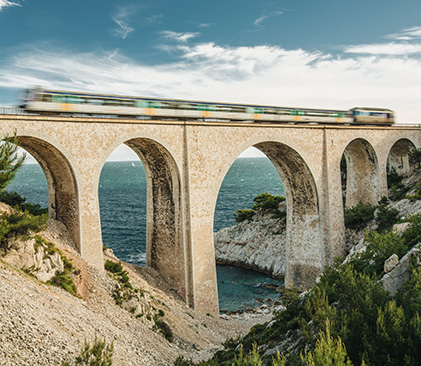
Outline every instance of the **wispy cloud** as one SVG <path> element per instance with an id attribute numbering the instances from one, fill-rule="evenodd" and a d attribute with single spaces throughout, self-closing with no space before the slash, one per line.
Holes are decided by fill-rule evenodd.
<path id="1" fill-rule="evenodd" d="M 176 50 L 174 61 L 154 66 L 150 66 L 124 56 L 117 50 L 101 53 L 74 53 L 59 50 L 55 47 L 27 50 L 0 64 L 0 88 L 25 88 L 32 85 L 41 85 L 49 88 L 133 95 L 140 95 L 177 98 L 292 106 L 303 106 L 321 108 L 349 108 L 360 105 L 385 106 L 396 110 L 400 121 L 419 122 L 419 97 L 421 93 L 421 58 L 418 53 L 406 53 L 406 57 L 402 57 L 402 51 L 387 53 L 383 50 L 369 49 L 374 45 L 360 45 L 359 53 L 347 52 L 339 56 L 299 49 L 287 50 L 277 46 L 231 47 L 211 43 L 178 43 L 170 47 Z M 387 41 L 383 47 L 389 47 Z"/>
<path id="2" fill-rule="evenodd" d="M 197 37 L 200 33 L 196 32 L 189 32 L 181 33 L 183 32 L 166 31 L 162 31 L 161 34 L 164 37 L 168 39 L 174 40 L 180 42 L 185 42 L 193 38 Z"/>
<path id="3" fill-rule="evenodd" d="M 6 0 L 0 0 L 0 10 L 1 12 L 4 8 L 16 6 L 23 6 L 19 3 L 14 1 Z"/>
<path id="4" fill-rule="evenodd" d="M 133 6 L 130 6 L 126 7 L 120 7 L 115 15 L 112 16 L 113 21 L 118 25 L 118 28 L 113 28 L 112 32 L 115 36 L 120 37 L 124 40 L 128 35 L 128 34 L 134 31 L 134 28 L 129 25 L 128 23 L 130 19 L 130 18 L 133 14 Z"/>
<path id="5" fill-rule="evenodd" d="M 164 19 L 164 15 L 162 14 L 156 14 L 145 18 L 145 21 L 149 24 L 154 24 L 160 22 L 163 17 Z"/>
<path id="6" fill-rule="evenodd" d="M 362 54 L 379 55 L 395 55 L 393 56 L 402 55 L 421 54 L 421 43 L 414 44 L 406 43 L 397 43 L 370 44 L 350 46 L 344 49 L 346 53 Z"/>
<path id="7" fill-rule="evenodd" d="M 273 17 L 278 16 L 284 13 L 284 11 L 275 11 L 268 14 L 265 14 L 256 19 L 253 23 L 256 26 L 261 26 L 264 21 L 268 19 Z"/>
<path id="8" fill-rule="evenodd" d="M 421 39 L 421 27 L 411 27 L 413 28 L 408 28 L 403 30 L 402 32 L 391 34 L 385 37 L 395 40 L 400 41 L 409 41 L 414 40 Z"/>

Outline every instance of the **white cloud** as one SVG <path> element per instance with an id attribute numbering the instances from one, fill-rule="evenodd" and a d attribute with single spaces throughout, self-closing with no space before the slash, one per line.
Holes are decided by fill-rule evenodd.
<path id="1" fill-rule="evenodd" d="M 200 33 L 196 32 L 188 32 L 182 33 L 171 31 L 162 31 L 161 34 L 164 37 L 168 39 L 174 40 L 180 42 L 185 42 L 193 38 L 197 37 Z"/>
<path id="2" fill-rule="evenodd" d="M 112 31 L 113 34 L 124 39 L 128 36 L 128 34 L 134 31 L 134 27 L 133 29 L 128 23 L 129 19 L 133 14 L 132 11 L 133 11 L 133 7 L 120 7 L 116 14 L 112 17 L 113 21 L 118 25 L 118 28 L 114 28 Z"/>
<path id="3" fill-rule="evenodd" d="M 7 7 L 17 6 L 21 6 L 22 5 L 18 3 L 13 1 L 7 0 L 0 0 L 0 11 Z"/>
<path id="4" fill-rule="evenodd" d="M 271 13 L 263 15 L 256 19 L 253 23 L 256 26 L 260 26 L 262 22 L 272 17 L 280 15 L 284 13 L 283 11 L 275 11 Z"/>
<path id="5" fill-rule="evenodd" d="M 412 44 L 410 43 L 386 43 L 382 44 L 372 44 L 351 46 L 346 48 L 345 51 L 347 53 L 366 54 L 377 55 L 406 55 L 417 54 L 421 53 L 421 43 Z"/>
<path id="6" fill-rule="evenodd" d="M 389 38 L 391 39 L 401 41 L 408 41 L 417 39 L 421 39 L 421 27 L 411 27 L 413 28 L 408 28 L 403 30 L 402 32 L 389 35 L 385 38 Z"/>
<path id="7" fill-rule="evenodd" d="M 421 100 L 421 57 L 416 53 L 407 53 L 402 57 L 402 52 L 368 52 L 370 45 L 366 46 L 366 52 L 349 52 L 343 57 L 334 57 L 329 54 L 298 49 L 288 50 L 275 46 L 231 47 L 210 43 L 200 43 L 195 45 L 179 44 L 168 49 L 177 51 L 175 61 L 153 66 L 149 66 L 120 54 L 117 49 L 106 54 L 61 52 L 55 48 L 34 49 L 17 55 L 7 63 L 0 64 L 0 87 L 13 88 L 25 88 L 35 85 L 64 90 L 76 90 L 130 95 L 151 96 L 186 99 L 287 106 L 348 109 L 355 106 L 373 106 L 386 107 L 396 110 L 400 122 L 420 122 L 419 108 Z"/>

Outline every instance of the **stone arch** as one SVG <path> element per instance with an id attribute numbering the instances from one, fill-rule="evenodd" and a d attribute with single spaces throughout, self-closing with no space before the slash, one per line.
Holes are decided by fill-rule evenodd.
<path id="1" fill-rule="evenodd" d="M 346 194 L 345 207 L 353 207 L 360 203 L 376 205 L 380 199 L 380 183 L 378 158 L 372 145 L 366 139 L 358 138 L 351 141 L 346 147 L 343 153 L 346 161 L 347 176 L 346 179 Z"/>
<path id="2" fill-rule="evenodd" d="M 48 188 L 48 214 L 50 218 L 60 221 L 64 224 L 72 237 L 79 251 L 82 252 L 81 243 L 80 214 L 79 207 L 79 190 L 75 172 L 75 163 L 71 163 L 71 159 L 62 147 L 56 142 L 47 141 L 46 137 L 41 137 L 23 132 L 18 134 L 20 146 L 31 154 L 37 161 L 41 167 L 46 177 Z"/>
<path id="3" fill-rule="evenodd" d="M 415 148 L 415 144 L 407 138 L 402 138 L 395 142 L 391 148 L 389 152 L 388 159 L 388 170 L 394 169 L 399 175 L 405 176 L 409 175 L 413 172 L 414 168 L 409 156 L 410 151 Z"/>
<path id="4" fill-rule="evenodd" d="M 280 175 L 287 199 L 287 233 L 285 287 L 297 287 L 303 289 L 312 284 L 324 268 L 324 250 L 322 240 L 321 224 L 317 189 L 314 177 L 302 155 L 289 143 L 270 140 L 253 141 L 252 146 L 263 152 L 271 161 Z M 218 193 L 223 178 L 229 169 L 225 170 L 219 182 Z M 233 163 L 234 158 L 228 162 Z"/>
<path id="5" fill-rule="evenodd" d="M 162 143 L 155 138 L 134 135 L 130 135 L 115 142 L 107 150 L 103 163 L 111 152 L 122 143 L 130 147 L 139 157 L 145 169 L 147 184 L 147 208 L 146 231 L 146 266 L 157 270 L 164 280 L 168 282 L 172 288 L 176 289 L 181 297 L 186 301 L 189 292 L 187 288 L 185 250 L 183 228 L 181 174 L 173 153 Z M 99 182 L 100 169 L 98 175 L 98 184 Z"/>

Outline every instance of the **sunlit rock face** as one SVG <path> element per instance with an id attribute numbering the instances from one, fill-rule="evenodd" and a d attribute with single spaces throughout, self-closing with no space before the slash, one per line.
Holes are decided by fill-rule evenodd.
<path id="1" fill-rule="evenodd" d="M 265 213 L 257 212 L 250 220 L 246 220 L 231 227 L 222 229 L 216 233 L 214 238 L 216 259 L 217 263 L 222 264 L 227 264 L 252 269 L 278 277 L 283 278 L 285 274 L 286 223 L 285 218 L 274 218 L 272 213 Z"/>

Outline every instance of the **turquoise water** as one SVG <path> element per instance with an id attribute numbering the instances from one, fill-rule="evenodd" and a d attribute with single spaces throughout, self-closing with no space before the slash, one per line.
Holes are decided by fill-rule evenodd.
<path id="1" fill-rule="evenodd" d="M 146 265 L 146 179 L 144 170 L 140 161 L 133 162 L 106 162 L 101 173 L 99 188 L 99 199 L 101 214 L 102 237 L 104 245 L 111 248 L 119 258 L 125 261 L 140 265 Z M 253 198 L 263 192 L 279 195 L 285 194 L 278 173 L 267 158 L 242 158 L 236 160 L 225 177 L 219 193 L 215 212 L 214 225 L 214 231 L 235 224 L 234 211 L 251 207 Z M 271 283 L 282 284 L 282 282 L 256 272 L 227 266 L 217 266 L 219 300 L 221 309 L 230 310 L 237 310 L 242 308 L 246 305 L 255 307 L 257 299 L 274 298 L 278 296 L 274 291 L 260 286 L 260 284 Z M 36 164 L 27 164 L 19 171 L 15 179 L 7 189 L 11 191 L 16 191 L 23 196 L 30 202 L 39 204 L 43 207 L 48 206 L 48 191 L 45 177 L 40 167 Z"/>

